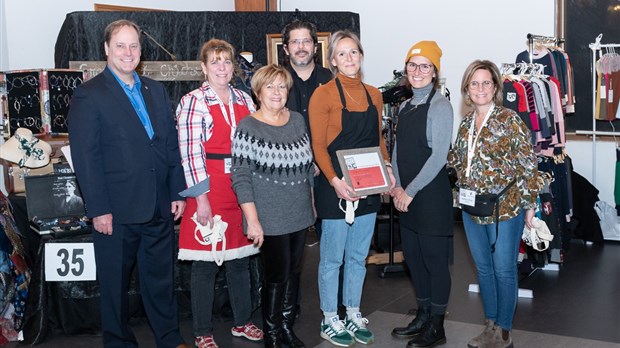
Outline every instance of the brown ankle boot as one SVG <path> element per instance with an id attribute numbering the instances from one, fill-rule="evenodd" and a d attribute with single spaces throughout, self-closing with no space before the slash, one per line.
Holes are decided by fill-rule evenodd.
<path id="1" fill-rule="evenodd" d="M 491 335 L 492 329 L 495 323 L 493 320 L 489 319 L 485 320 L 485 327 L 481 334 L 471 339 L 468 343 L 468 347 L 471 348 L 476 348 L 485 347 L 484 342 L 486 342 Z"/>

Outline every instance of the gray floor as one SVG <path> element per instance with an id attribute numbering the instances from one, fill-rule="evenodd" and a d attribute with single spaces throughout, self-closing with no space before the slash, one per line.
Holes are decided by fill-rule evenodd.
<path id="1" fill-rule="evenodd" d="M 520 298 L 515 316 L 513 337 L 516 347 L 559 347 L 563 348 L 592 347 L 620 347 L 620 242 L 611 242 L 595 245 L 574 241 L 566 251 L 559 271 L 538 270 L 520 282 L 520 288 L 532 290 L 534 295 L 532 299 Z M 406 324 L 413 318 L 406 313 L 415 306 L 413 290 L 408 277 L 403 273 L 397 273 L 385 278 L 378 277 L 383 266 L 368 265 L 361 312 L 369 319 L 369 326 L 377 336 L 373 347 L 406 347 L 406 341 L 393 338 L 390 334 L 393 327 Z M 455 224 L 455 263 L 452 269 L 452 289 L 446 322 L 447 343 L 442 347 L 466 347 L 466 342 L 482 330 L 483 314 L 479 295 L 468 291 L 469 284 L 476 283 L 474 268 L 461 225 Z M 319 245 L 306 246 L 302 284 L 302 313 L 296 325 L 296 332 L 308 347 L 332 347 L 319 336 L 319 325 L 321 317 L 317 292 L 317 266 L 319 254 Z M 91 335 L 49 335 L 41 347 L 102 347 L 100 337 Z M 217 323 L 215 338 L 220 346 L 237 348 L 260 347 L 260 343 L 250 342 L 230 336 L 231 322 L 225 320 Z M 143 319 L 134 324 L 134 331 L 142 347 L 154 347 L 154 341 L 146 323 Z M 191 320 L 184 318 L 181 322 L 182 333 L 188 342 L 192 341 Z M 254 313 L 255 322 L 261 325 L 260 310 Z M 315 236 L 308 236 L 308 244 L 313 244 Z M 15 342 L 7 347 L 16 347 Z"/>

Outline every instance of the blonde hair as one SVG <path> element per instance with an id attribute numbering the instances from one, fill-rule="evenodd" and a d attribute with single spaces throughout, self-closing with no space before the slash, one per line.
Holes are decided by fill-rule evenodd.
<path id="1" fill-rule="evenodd" d="M 253 94 L 259 99 L 261 89 L 265 86 L 275 81 L 279 78 L 283 80 L 286 85 L 288 91 L 291 89 L 293 84 L 293 80 L 291 75 L 286 68 L 278 65 L 273 64 L 269 64 L 258 69 L 251 79 L 251 86 Z"/>
<path id="2" fill-rule="evenodd" d="M 336 46 L 341 40 L 349 38 L 355 42 L 362 57 L 364 55 L 364 51 L 360 40 L 358 36 L 354 33 L 348 30 L 342 30 L 332 33 L 330 36 L 327 52 L 327 55 L 329 63 L 329 68 L 333 75 L 337 75 L 339 69 L 330 62 L 335 58 L 336 52 Z M 360 69 L 360 75 L 361 73 L 361 67 Z"/>
<path id="3" fill-rule="evenodd" d="M 464 73 L 461 85 L 461 92 L 464 98 L 466 105 L 471 106 L 472 102 L 468 95 L 469 85 L 475 72 L 479 70 L 486 70 L 490 72 L 495 87 L 495 91 L 493 97 L 493 101 L 495 105 L 503 105 L 503 84 L 499 70 L 495 64 L 488 60 L 474 60 L 466 69 Z"/>

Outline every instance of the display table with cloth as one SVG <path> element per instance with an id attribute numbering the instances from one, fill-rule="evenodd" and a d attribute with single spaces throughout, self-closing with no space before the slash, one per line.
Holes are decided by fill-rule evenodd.
<path id="1" fill-rule="evenodd" d="M 43 342 L 48 333 L 76 334 L 81 333 L 97 333 L 100 329 L 99 286 L 97 281 L 79 281 L 45 282 L 44 245 L 51 243 L 92 243 L 92 234 L 87 234 L 55 238 L 51 235 L 40 236 L 29 228 L 27 214 L 25 196 L 10 195 L 9 199 L 14 210 L 14 214 L 17 225 L 24 237 L 32 275 L 26 307 L 24 330 L 24 344 L 37 344 Z M 190 295 L 191 262 L 176 262 L 174 283 L 179 305 L 179 314 L 181 318 L 191 316 Z M 131 279 L 129 292 L 130 298 L 130 318 L 145 317 L 141 301 L 137 271 L 134 269 Z M 216 302 L 214 306 L 214 315 L 225 317 L 229 316 L 226 282 L 221 271 L 216 281 Z M 252 257 L 250 263 L 252 307 L 254 311 L 260 304 L 259 288 L 261 280 L 260 261 L 259 257 Z"/>

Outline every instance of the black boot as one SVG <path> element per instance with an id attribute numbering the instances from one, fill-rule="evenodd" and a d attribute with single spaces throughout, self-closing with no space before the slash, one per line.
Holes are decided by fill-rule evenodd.
<path id="1" fill-rule="evenodd" d="M 421 333 L 408 342 L 407 347 L 410 348 L 416 347 L 421 348 L 428 348 L 433 347 L 437 345 L 445 344 L 446 340 L 445 333 L 443 325 L 444 321 L 444 315 L 436 315 L 432 314 L 430 320 L 424 327 Z"/>
<path id="2" fill-rule="evenodd" d="M 406 327 L 398 327 L 392 330 L 392 335 L 399 338 L 412 338 L 419 334 L 422 330 L 426 322 L 430 320 L 430 306 L 424 307 L 419 307 L 417 311 L 416 316 Z"/>
<path id="3" fill-rule="evenodd" d="M 305 348 L 305 344 L 295 335 L 293 328 L 296 316 L 297 302 L 299 287 L 299 274 L 295 275 L 293 274 L 285 284 L 284 289 L 282 312 L 282 343 L 286 344 L 290 348 Z"/>
<path id="4" fill-rule="evenodd" d="M 265 285 L 263 301 L 262 305 L 263 317 L 264 346 L 271 348 L 280 348 L 282 343 L 281 333 L 282 329 L 282 314 L 283 292 L 285 283 L 266 283 Z"/>

